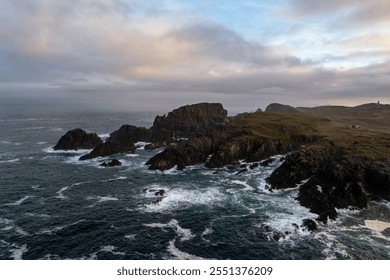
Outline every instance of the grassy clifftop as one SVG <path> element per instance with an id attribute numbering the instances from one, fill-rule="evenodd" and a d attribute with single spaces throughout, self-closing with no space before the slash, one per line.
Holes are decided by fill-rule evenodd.
<path id="1" fill-rule="evenodd" d="M 305 137 L 308 139 L 326 140 L 334 143 L 337 149 L 349 156 L 360 156 L 375 159 L 390 159 L 390 108 L 384 107 L 386 105 L 379 105 L 376 113 L 375 108 L 365 109 L 366 114 L 362 113 L 362 110 L 350 108 L 349 112 L 345 112 L 345 107 L 341 107 L 331 106 L 318 109 L 321 113 L 309 112 L 309 110 L 293 113 L 262 112 L 247 114 L 243 116 L 232 119 L 227 130 L 232 135 L 245 135 L 249 138 L 255 138 L 262 137 L 276 139 L 290 139 L 296 137 Z M 347 125 L 357 123 L 362 124 L 357 128 L 348 128 Z M 321 142 L 314 141 L 311 145 L 320 145 Z M 329 111 L 333 113 L 328 115 Z"/>

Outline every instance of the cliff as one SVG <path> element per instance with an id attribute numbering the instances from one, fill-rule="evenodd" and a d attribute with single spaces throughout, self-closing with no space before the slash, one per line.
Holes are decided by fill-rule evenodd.
<path id="1" fill-rule="evenodd" d="M 228 119 L 226 110 L 219 103 L 201 103 L 181 107 L 163 116 L 156 116 L 152 128 L 146 128 L 124 125 L 112 133 L 104 144 L 93 134 L 88 134 L 77 129 L 69 132 L 62 137 L 56 147 L 69 148 L 90 147 L 94 142 L 96 146 L 89 154 L 82 156 L 80 160 L 107 156 L 118 153 L 132 153 L 135 149 L 134 143 L 139 141 L 150 142 L 153 147 L 166 147 L 163 151 L 150 158 L 146 164 L 153 170 L 165 170 L 176 167 L 181 170 L 190 165 L 203 164 L 210 168 L 218 168 L 237 163 L 239 159 L 244 160 L 254 167 L 261 161 L 277 154 L 286 154 L 283 164 L 266 179 L 272 189 L 299 188 L 298 201 L 312 212 L 318 214 L 318 220 L 324 222 L 337 217 L 337 208 L 355 207 L 360 208 L 366 207 L 370 196 L 379 196 L 390 201 L 390 135 L 387 131 L 390 112 L 390 106 L 377 104 L 367 104 L 355 107 L 346 107 L 332 106 L 309 108 L 294 108 L 288 105 L 272 104 L 266 108 L 266 112 L 244 113 Z M 364 126 L 349 126 L 356 120 Z M 373 129 L 369 124 L 375 124 Z"/>

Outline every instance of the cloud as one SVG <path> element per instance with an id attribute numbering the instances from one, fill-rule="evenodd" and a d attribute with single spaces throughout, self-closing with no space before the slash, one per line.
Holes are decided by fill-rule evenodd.
<path id="1" fill-rule="evenodd" d="M 184 22 L 179 24 L 169 17 L 164 18 L 154 17 L 141 18 L 132 17 L 133 6 L 117 1 L 80 1 L 77 6 L 68 1 L 40 1 L 10 1 L 6 10 L 13 10 L 13 17 L 7 17 L 0 28 L 0 34 L 7 40 L 2 41 L 0 55 L 4 65 L 1 76 L 3 82 L 30 82 L 35 81 L 53 83 L 63 79 L 72 80 L 82 79 L 93 80 L 95 76 L 107 75 L 118 82 L 147 79 L 179 78 L 187 76 L 198 77 L 213 75 L 237 74 L 246 70 L 251 71 L 261 68 L 290 67 L 298 67 L 303 63 L 292 55 L 276 53 L 273 49 L 256 42 L 249 42 L 236 33 L 212 22 Z"/>
<path id="2" fill-rule="evenodd" d="M 368 1 L 354 0 L 345 0 L 341 1 L 337 0 L 329 0 L 325 1 L 321 0 L 291 0 L 290 2 L 292 15 L 308 17 L 323 15 L 329 15 L 333 17 L 338 15 L 340 18 L 335 25 L 339 26 L 342 24 L 346 27 L 351 24 L 363 25 L 371 23 L 390 23 L 390 2 L 387 0 L 372 0 Z"/>
<path id="3" fill-rule="evenodd" d="M 92 0 L 72 1 L 28 0 L 14 0 L 3 3 L 0 12 L 0 92 L 7 95 L 29 96 L 30 100 L 32 95 L 44 99 L 72 104 L 78 99 L 82 104 L 101 102 L 104 106 L 125 107 L 129 104 L 135 108 L 167 106 L 171 103 L 180 104 L 195 101 L 228 101 L 231 106 L 252 106 L 261 103 L 280 102 L 294 105 L 332 98 L 342 97 L 387 96 L 385 91 L 389 86 L 387 72 L 389 65 L 385 63 L 375 66 L 358 68 L 347 71 L 323 68 L 320 63 L 313 63 L 293 55 L 290 49 L 284 45 L 271 45 L 261 41 L 249 40 L 236 30 L 208 18 L 166 5 L 173 1 L 160 1 L 158 6 L 155 2 L 130 0 L 124 1 Z M 337 54 L 327 59 L 340 60 L 370 57 L 373 53 L 363 52 L 360 45 L 377 40 L 378 48 L 370 51 L 375 51 L 378 57 L 386 58 L 387 33 L 376 38 L 369 36 L 353 37 L 336 42 L 342 46 L 352 49 L 354 53 Z M 311 5 L 315 13 L 327 13 L 352 5 L 355 1 L 330 1 L 326 8 L 321 1 L 302 1 L 294 1 L 296 10 L 306 16 L 305 5 Z M 309 48 L 297 39 L 297 47 L 309 55 Z"/>

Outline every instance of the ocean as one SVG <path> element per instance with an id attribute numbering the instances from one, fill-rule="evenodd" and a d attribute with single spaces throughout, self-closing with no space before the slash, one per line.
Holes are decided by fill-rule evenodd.
<path id="1" fill-rule="evenodd" d="M 376 198 L 371 199 L 367 209 L 338 209 L 339 218 L 324 225 L 318 223 L 318 231 L 310 232 L 301 227 L 302 220 L 316 217 L 295 200 L 298 190 L 270 191 L 264 179 L 283 162 L 284 155 L 275 155 L 273 163 L 236 175 L 240 168 L 236 165 L 214 170 L 207 169 L 202 165 L 191 166 L 183 171 L 174 169 L 163 172 L 149 170 L 145 163 L 149 158 L 162 150 L 144 150 L 142 142 L 134 154 L 124 154 L 111 156 L 122 161 L 122 166 L 110 168 L 98 167 L 104 158 L 80 162 L 78 158 L 89 151 L 53 151 L 52 148 L 66 131 L 79 127 L 98 134 L 104 139 L 123 124 L 130 124 L 148 127 L 152 125 L 155 113 L 134 113 L 90 112 L 66 114 L 53 112 L 33 117 L 28 113 L 14 113 L 0 114 L 0 259 L 129 259 L 289 259 L 390 259 L 390 229 L 380 231 L 366 225 L 368 220 L 390 221 L 390 202 Z M 159 201 L 156 192 L 164 190 L 163 198 Z"/>

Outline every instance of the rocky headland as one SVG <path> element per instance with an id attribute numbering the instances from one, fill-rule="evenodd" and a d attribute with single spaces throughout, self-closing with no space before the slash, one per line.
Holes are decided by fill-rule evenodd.
<path id="1" fill-rule="evenodd" d="M 148 128 L 124 125 L 112 133 L 104 143 L 94 134 L 90 134 L 78 129 L 70 131 L 61 138 L 55 149 L 93 149 L 89 154 L 82 156 L 80 160 L 109 156 L 119 153 L 133 153 L 136 148 L 134 144 L 140 141 L 151 143 L 145 147 L 149 149 L 164 147 L 163 151 L 150 158 L 146 164 L 153 170 L 166 170 L 176 167 L 181 170 L 190 165 L 203 164 L 209 168 L 220 168 L 228 165 L 237 164 L 240 159 L 247 162 L 240 171 L 244 172 L 269 163 L 265 161 L 275 154 L 286 154 L 283 164 L 272 173 L 267 179 L 270 189 L 282 189 L 299 188 L 298 202 L 318 215 L 317 220 L 325 223 L 337 217 L 337 208 L 366 208 L 370 197 L 375 196 L 390 200 L 390 133 L 389 129 L 390 117 L 390 105 L 368 104 L 355 107 L 332 106 L 309 108 L 294 107 L 280 104 L 270 104 L 264 112 L 245 113 L 229 118 L 227 112 L 220 103 L 202 103 L 180 107 L 163 116 L 156 116 L 152 127 Z M 314 221 L 306 221 L 307 228 L 315 229 Z"/>

